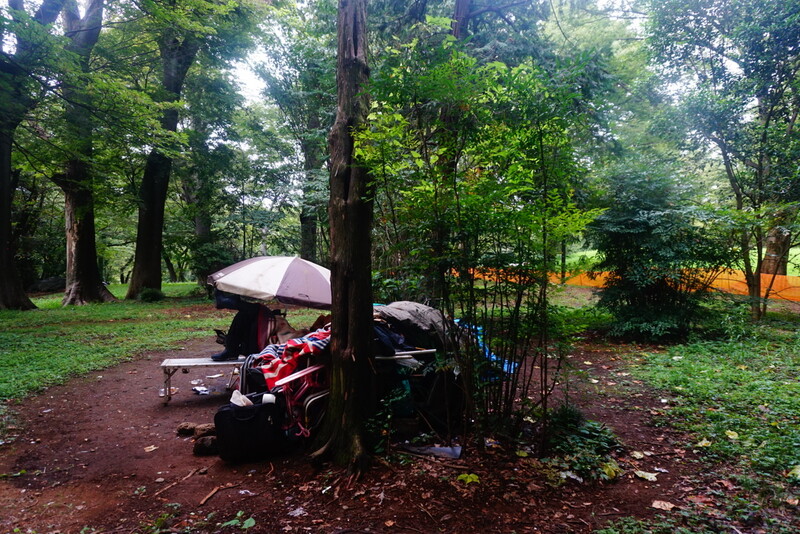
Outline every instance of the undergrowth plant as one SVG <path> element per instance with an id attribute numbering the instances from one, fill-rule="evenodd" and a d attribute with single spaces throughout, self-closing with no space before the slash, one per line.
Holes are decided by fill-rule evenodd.
<path id="1" fill-rule="evenodd" d="M 562 477 L 579 480 L 608 481 L 615 480 L 623 471 L 613 457 L 612 453 L 619 451 L 622 447 L 618 439 L 610 429 L 601 423 L 586 420 L 581 412 L 572 405 L 564 404 L 553 410 L 548 419 L 546 427 L 546 438 L 543 463 L 559 470 Z"/>
<path id="2" fill-rule="evenodd" d="M 696 452 L 707 464 L 706 475 L 714 479 L 729 478 L 737 489 L 718 496 L 718 508 L 724 509 L 724 522 L 700 508 L 682 510 L 678 523 L 674 518 L 662 528 L 654 523 L 620 522 L 599 532 L 604 534 L 650 532 L 716 532 L 728 529 L 727 523 L 758 525 L 765 532 L 783 533 L 796 532 L 800 525 L 796 513 L 796 503 L 800 490 L 800 385 L 797 379 L 800 374 L 800 321 L 796 316 L 771 314 L 745 338 L 735 336 L 729 341 L 700 341 L 671 347 L 664 352 L 645 355 L 645 365 L 633 367 L 637 376 L 663 391 L 666 403 L 654 420 L 655 425 L 668 425 L 690 434 L 684 446 Z"/>
<path id="3" fill-rule="evenodd" d="M 731 240 L 724 230 L 731 224 L 712 208 L 697 208 L 691 201 L 695 194 L 673 163 L 653 157 L 640 155 L 629 157 L 606 170 L 610 186 L 606 201 L 610 207 L 591 224 L 588 236 L 601 257 L 594 270 L 608 273 L 601 291 L 599 305 L 611 312 L 615 319 L 610 331 L 613 335 L 625 338 L 650 340 L 685 339 L 702 314 L 702 303 L 710 298 L 709 288 L 713 282 L 732 263 Z"/>
<path id="4" fill-rule="evenodd" d="M 559 318 L 559 310 L 550 305 L 550 273 L 558 270 L 562 246 L 573 241 L 600 211 L 584 208 L 574 192 L 584 173 L 573 143 L 586 130 L 589 117 L 582 112 L 585 94 L 576 91 L 586 76 L 584 60 L 565 60 L 557 66 L 558 76 L 532 61 L 510 66 L 498 61 L 482 62 L 449 36 L 450 21 L 431 20 L 414 28 L 415 39 L 390 49 L 382 73 L 371 81 L 372 108 L 369 128 L 358 133 L 356 156 L 381 186 L 376 201 L 381 226 L 375 237 L 383 246 L 374 264 L 382 295 L 428 303 L 461 322 L 446 351 L 454 355 L 466 393 L 465 419 L 468 429 L 483 435 L 517 435 L 520 429 L 519 399 L 526 399 L 547 412 L 548 398 L 565 362 L 570 326 Z"/>

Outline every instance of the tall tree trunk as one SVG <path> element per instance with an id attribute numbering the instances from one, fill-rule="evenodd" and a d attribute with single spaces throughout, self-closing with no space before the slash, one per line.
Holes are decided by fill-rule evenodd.
<path id="1" fill-rule="evenodd" d="M 454 16 L 452 26 L 452 33 L 455 38 L 460 40 L 466 37 L 466 27 L 469 17 L 471 0 L 456 0 L 454 11 Z"/>
<path id="2" fill-rule="evenodd" d="M 161 252 L 163 245 L 164 214 L 168 187 L 172 166 L 172 158 L 166 155 L 158 148 L 154 148 L 148 155 L 139 192 L 139 204 L 134 266 L 126 298 L 135 299 L 144 288 L 161 289 L 162 276 L 161 263 Z M 189 68 L 195 60 L 200 44 L 197 39 L 191 37 L 179 38 L 172 35 L 161 39 L 159 43 L 163 72 L 163 86 L 167 95 L 166 102 L 174 102 L 178 100 Z M 165 131 L 177 132 L 178 114 L 177 109 L 166 109 L 160 124 Z"/>
<path id="3" fill-rule="evenodd" d="M 169 178 L 171 171 L 172 159 L 155 149 L 148 155 L 139 192 L 139 203 L 134 266 L 130 278 L 126 299 L 135 299 L 144 288 L 160 289 L 162 279 L 161 264 L 161 250 L 163 246 L 163 237 L 164 215 Z"/>
<path id="4" fill-rule="evenodd" d="M 65 194 L 66 252 L 66 285 L 63 305 L 80 305 L 92 302 L 106 302 L 116 300 L 103 283 L 98 266 L 96 243 L 93 179 L 90 163 L 93 150 L 93 126 L 91 118 L 91 102 L 86 89 L 86 80 L 82 75 L 64 82 L 65 116 L 69 140 L 75 148 L 67 163 L 64 177 L 53 179 Z M 81 18 L 76 0 L 68 0 L 64 10 L 65 31 L 70 43 L 66 48 L 77 56 L 81 74 L 89 74 L 89 61 L 92 50 L 99 37 L 102 21 L 104 0 L 92 0 Z"/>
<path id="5" fill-rule="evenodd" d="M 11 206 L 16 186 L 12 169 L 12 152 L 14 133 L 28 111 L 36 105 L 37 101 L 30 96 L 32 92 L 28 86 L 31 81 L 29 63 L 37 63 L 41 58 L 36 56 L 42 48 L 41 44 L 30 41 L 26 35 L 16 35 L 15 52 L 6 51 L 6 34 L 0 42 L 0 92 L 0 309 L 16 309 L 25 310 L 36 308 L 25 293 L 14 258 L 15 250 L 12 233 Z M 33 17 L 34 21 L 43 27 L 50 25 L 56 20 L 64 4 L 64 0 L 43 0 Z M 8 0 L 8 7 L 18 12 L 25 12 L 24 0 Z M 12 17 L 16 19 L 16 15 L 12 13 Z"/>
<path id="6" fill-rule="evenodd" d="M 0 309 L 13 309 L 24 310 L 37 308 L 25 293 L 16 265 L 14 257 L 15 249 L 12 237 L 11 208 L 15 187 L 15 182 L 12 178 L 11 156 L 13 143 L 13 132 L 16 126 L 7 126 L 4 122 L 0 127 Z"/>
<path id="7" fill-rule="evenodd" d="M 317 244 L 317 217 L 314 209 L 305 205 L 301 208 L 300 217 L 300 231 L 301 235 L 300 254 L 301 258 L 305 259 L 312 262 L 317 262 L 316 254 Z"/>
<path id="8" fill-rule="evenodd" d="M 65 197 L 65 219 L 67 248 L 66 253 L 67 272 L 65 293 L 62 304 L 80 305 L 92 302 L 107 302 L 116 300 L 103 283 L 98 266 L 95 237 L 94 198 L 92 190 L 79 182 L 69 182 L 62 186 Z M 71 175 L 89 173 L 85 170 L 73 170 Z"/>
<path id="9" fill-rule="evenodd" d="M 174 283 L 179 281 L 179 277 L 175 268 L 169 256 L 166 251 L 167 250 L 162 250 L 162 256 L 168 272 L 170 282 Z"/>
<path id="10" fill-rule="evenodd" d="M 340 0 L 338 11 L 338 48 L 337 71 L 338 106 L 337 116 L 329 137 L 330 155 L 330 198 L 329 207 L 331 246 L 332 321 L 331 356 L 331 391 L 325 420 L 319 436 L 323 446 L 313 455 L 317 458 L 328 457 L 338 464 L 348 465 L 353 472 L 365 468 L 368 457 L 363 438 L 364 422 L 375 406 L 372 386 L 374 379 L 370 365 L 372 329 L 371 252 L 371 234 L 373 202 L 372 185 L 367 170 L 355 164 L 353 132 L 365 122 L 369 103 L 365 88 L 369 78 L 367 59 L 366 0 Z"/>

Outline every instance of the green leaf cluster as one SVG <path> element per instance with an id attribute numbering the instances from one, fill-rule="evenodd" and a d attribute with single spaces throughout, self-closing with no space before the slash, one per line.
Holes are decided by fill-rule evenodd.
<path id="1" fill-rule="evenodd" d="M 606 169 L 606 179 L 609 186 L 607 204 L 611 206 L 590 225 L 589 239 L 601 256 L 594 268 L 597 272 L 606 272 L 608 277 L 601 291 L 600 304 L 616 317 L 611 334 L 635 338 L 660 339 L 685 337 L 701 317 L 703 301 L 711 298 L 710 285 L 714 279 L 731 266 L 735 248 L 730 236 L 732 222 L 725 214 L 706 207 L 692 205 L 694 194 L 677 169 L 647 157 L 632 157 Z"/>

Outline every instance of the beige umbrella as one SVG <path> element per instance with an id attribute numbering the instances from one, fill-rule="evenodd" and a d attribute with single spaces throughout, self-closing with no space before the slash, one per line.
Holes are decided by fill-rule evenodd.
<path id="1" fill-rule="evenodd" d="M 210 275 L 207 279 L 208 284 L 221 291 L 265 301 L 274 300 L 287 304 L 292 304 L 318 308 L 331 308 L 330 270 L 298 257 L 272 256 L 261 256 L 242 261 L 227 267 Z"/>

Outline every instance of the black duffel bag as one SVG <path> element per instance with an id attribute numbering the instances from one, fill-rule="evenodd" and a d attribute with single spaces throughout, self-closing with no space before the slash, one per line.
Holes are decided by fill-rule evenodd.
<path id="1" fill-rule="evenodd" d="M 223 460 L 234 463 L 256 461 L 270 457 L 281 452 L 285 445 L 285 434 L 282 427 L 284 419 L 285 409 L 283 395 L 277 395 L 274 403 L 262 403 L 263 393 L 254 393 L 246 396 L 254 403 L 249 406 L 240 406 L 230 403 L 219 408 L 214 418 L 219 454 Z"/>

